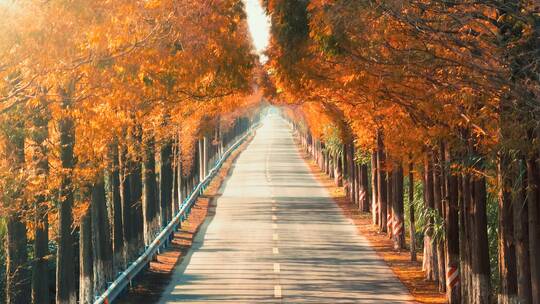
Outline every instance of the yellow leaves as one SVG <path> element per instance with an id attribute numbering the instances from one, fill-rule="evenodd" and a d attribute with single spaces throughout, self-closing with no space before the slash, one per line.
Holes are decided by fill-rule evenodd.
<path id="1" fill-rule="evenodd" d="M 102 33 L 101 33 L 93 31 L 87 34 L 89 43 L 92 48 L 98 48 L 102 42 L 103 40 L 103 38 Z"/>
<path id="2" fill-rule="evenodd" d="M 356 80 L 357 80 L 358 76 L 359 75 L 353 74 L 348 74 L 350 75 L 345 75 L 341 77 L 341 82 L 345 85 L 347 85 L 351 83 Z"/>
<path id="3" fill-rule="evenodd" d="M 10 12 L 0 11 L 4 31 L 0 31 L 0 49 L 1 65 L 7 68 L 0 70 L 0 91 L 11 92 L 10 84 L 6 80 L 11 73 L 18 72 L 22 84 L 30 84 L 17 95 L 24 97 L 25 116 L 42 106 L 39 98 L 44 97 L 47 102 L 45 109 L 50 119 L 44 155 L 32 150 L 35 145 L 30 142 L 26 148 L 26 159 L 48 160 L 50 172 L 40 175 L 30 170 L 16 171 L 4 155 L 0 155 L 0 196 L 12 195 L 24 184 L 27 193 L 47 195 L 47 203 L 58 198 L 62 177 L 69 175 L 73 181 L 69 186 L 76 190 L 75 216 L 84 213 L 87 202 L 87 188 L 109 165 L 111 146 L 117 144 L 127 147 L 131 158 L 137 161 L 138 141 L 136 134 L 139 129 L 154 131 L 160 140 L 173 139 L 180 136 L 186 170 L 193 160 L 194 142 L 205 129 L 222 123 L 225 130 L 238 116 L 252 115 L 262 99 L 262 92 L 256 88 L 252 70 L 255 63 L 242 10 L 230 9 L 237 1 L 189 1 L 151 0 L 137 1 L 125 0 L 107 1 L 50 1 L 46 5 L 32 1 L 18 3 L 25 6 L 24 11 Z M 61 168 L 59 122 L 67 118 L 73 119 L 75 165 L 73 169 Z M 75 83 L 69 93 L 64 96 L 59 91 L 70 83 Z M 28 203 L 18 199 L 17 204 L 28 204 L 34 201 L 35 196 L 28 196 Z M 32 130 L 32 121 L 23 117 L 28 130 Z M 65 109 L 62 104 L 65 99 L 72 104 Z M 5 115 L 0 115 L 0 124 L 6 123 Z"/>
<path id="4" fill-rule="evenodd" d="M 368 149 L 372 147 L 375 130 L 383 128 L 391 157 L 410 153 L 419 154 L 422 146 L 442 139 L 456 138 L 456 131 L 466 126 L 482 147 L 493 147 L 497 129 L 499 97 L 509 89 L 494 79 L 506 74 L 501 63 L 507 59 L 500 57 L 503 52 L 489 35 L 498 31 L 491 22 L 496 16 L 493 8 L 482 4 L 453 6 L 440 11 L 436 3 L 417 6 L 413 3 L 388 2 L 394 14 L 387 14 L 367 5 L 345 4 L 329 0 L 313 0 L 308 4 L 309 22 L 309 36 L 296 48 L 288 50 L 281 36 L 273 37 L 268 52 L 270 58 L 266 66 L 271 84 L 266 86 L 278 92 L 273 103 L 293 106 L 298 113 L 292 116 L 305 121 L 314 135 L 319 137 L 322 124 L 344 121 L 356 137 L 359 145 Z M 322 38 L 331 35 L 341 38 L 345 47 L 342 53 L 332 56 L 321 50 Z M 271 13 L 280 14 L 286 0 L 273 0 L 267 5 Z M 330 104 L 338 110 L 333 113 L 310 104 Z M 461 116 L 462 112 L 469 118 L 466 122 Z M 528 33 L 529 28 L 523 28 L 523 33 Z"/>
<path id="5" fill-rule="evenodd" d="M 146 72 L 142 72 L 142 71 L 138 73 L 138 78 L 140 82 L 144 82 L 146 77 L 148 76 L 144 73 Z"/>
<path id="6" fill-rule="evenodd" d="M 207 86 L 214 82 L 214 73 L 212 72 L 208 72 L 210 73 L 207 73 L 201 78 L 200 83 L 202 87 Z"/>
<path id="7" fill-rule="evenodd" d="M 155 9 L 161 6 L 162 2 L 162 0 L 146 0 L 145 3 L 145 7 L 149 9 Z"/>

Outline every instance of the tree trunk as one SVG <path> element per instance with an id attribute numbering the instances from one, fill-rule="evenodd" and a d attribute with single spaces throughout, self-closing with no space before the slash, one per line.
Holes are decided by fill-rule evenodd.
<path id="1" fill-rule="evenodd" d="M 342 177 L 342 185 L 345 189 L 346 193 L 347 198 L 348 197 L 347 186 L 348 188 L 348 184 L 347 177 L 348 179 L 347 160 L 347 153 L 348 155 L 347 149 L 345 145 L 342 145 L 342 152 L 339 158 L 340 164 L 340 170 Z"/>
<path id="2" fill-rule="evenodd" d="M 426 273 L 427 279 L 431 280 L 435 280 L 438 278 L 437 269 L 437 257 L 435 253 L 436 251 L 433 240 L 433 232 L 431 228 L 428 228 L 424 233 L 424 248 L 423 265 L 423 269 Z M 425 208 L 430 209 L 434 209 L 434 196 L 433 173 L 433 169 L 431 159 L 431 153 L 428 153 L 424 163 L 424 202 Z M 430 220 L 428 224 L 432 226 L 433 222 L 430 218 Z"/>
<path id="3" fill-rule="evenodd" d="M 0 129 L 2 142 L 0 145 L 1 149 L 0 154 L 6 158 L 2 160 L 8 167 L 7 170 L 10 175 L 11 183 L 6 183 L 7 189 L 2 195 L 2 202 L 5 213 L 6 235 L 5 237 L 6 255 L 5 273 L 6 303 L 11 304 L 23 304 L 30 303 L 31 299 L 31 293 L 30 274 L 28 262 L 27 241 L 26 223 L 24 222 L 23 215 L 27 207 L 27 203 L 24 197 L 24 189 L 25 185 L 24 178 L 21 173 L 25 168 L 25 139 L 27 130 L 25 128 L 25 117 L 21 115 L 24 109 L 20 106 L 17 106 L 6 115 L 6 119 Z"/>
<path id="4" fill-rule="evenodd" d="M 328 175 L 327 169 L 328 171 L 327 164 L 327 160 L 328 160 L 326 151 L 325 150 L 325 146 L 323 142 L 321 145 L 322 167 L 321 171 Z"/>
<path id="5" fill-rule="evenodd" d="M 408 195 L 409 209 L 409 218 L 410 224 L 409 228 L 410 240 L 410 251 L 411 261 L 417 261 L 416 246 L 416 240 L 415 217 L 414 194 L 414 178 L 413 165 L 412 161 L 409 165 L 408 179 L 409 183 Z"/>
<path id="6" fill-rule="evenodd" d="M 540 236 L 539 201 L 540 196 L 539 191 L 540 176 L 538 168 L 537 157 L 535 155 L 527 159 L 527 177 L 528 185 L 527 189 L 528 205 L 529 239 L 531 279 L 532 303 L 540 303 Z"/>
<path id="7" fill-rule="evenodd" d="M 321 141 L 319 144 L 319 148 L 318 155 L 319 159 L 318 164 L 321 171 L 324 172 L 325 170 L 325 155 L 324 151 L 323 144 Z"/>
<path id="8" fill-rule="evenodd" d="M 136 121 L 130 133 L 131 148 L 134 155 L 142 156 L 143 160 L 130 160 L 129 165 L 129 178 L 131 205 L 131 213 L 132 219 L 131 219 L 134 241 L 134 245 L 132 255 L 131 254 L 132 259 L 136 259 L 140 250 L 145 247 L 145 238 L 143 204 L 143 167 L 144 157 L 146 157 L 145 143 L 143 140 L 143 129 L 141 124 Z M 153 202 L 155 206 L 158 202 Z"/>
<path id="9" fill-rule="evenodd" d="M 144 225 L 143 202 L 142 204 L 143 196 L 143 192 L 142 173 L 143 167 L 141 162 L 136 161 L 131 163 L 131 173 L 129 176 L 130 179 L 129 186 L 130 184 L 131 212 L 132 219 L 131 219 L 134 241 L 134 245 L 132 254 L 132 258 L 136 258 L 139 250 L 145 246 L 144 231 Z"/>
<path id="10" fill-rule="evenodd" d="M 531 275 L 529 246 L 529 228 L 528 221 L 523 220 L 528 218 L 528 202 L 526 198 L 527 181 L 526 176 L 526 168 L 525 161 L 519 158 L 518 162 L 516 188 L 512 195 L 512 202 L 514 230 L 515 248 L 517 276 L 517 285 L 518 303 L 528 304 L 532 303 Z"/>
<path id="11" fill-rule="evenodd" d="M 172 206 L 173 184 L 173 175 L 172 156 L 173 154 L 171 142 L 167 142 L 161 147 L 160 152 L 160 164 L 159 179 L 160 183 L 159 188 L 160 196 L 160 200 L 162 219 L 162 227 L 165 227 L 172 218 Z"/>
<path id="12" fill-rule="evenodd" d="M 378 225 L 379 214 L 378 193 L 378 177 L 377 158 L 377 154 L 374 150 L 371 155 L 371 177 L 372 199 L 372 221 L 373 225 Z"/>
<path id="13" fill-rule="evenodd" d="M 155 145 L 153 135 L 147 135 L 143 147 L 143 168 L 142 172 L 143 190 L 143 195 L 142 200 L 144 223 L 143 222 L 144 232 L 144 243 L 146 247 L 151 243 L 158 230 L 160 221 L 156 207 L 156 186 L 155 163 Z"/>
<path id="14" fill-rule="evenodd" d="M 7 269 L 6 274 L 6 303 L 11 304 L 24 304 L 30 302 L 30 277 L 27 262 L 28 264 L 28 259 L 26 247 L 27 238 L 26 237 L 26 226 L 18 214 L 10 214 L 7 219 L 6 228 L 6 245 L 7 249 L 6 262 Z"/>
<path id="15" fill-rule="evenodd" d="M 123 253 L 123 265 L 127 265 L 127 262 L 131 259 L 131 255 L 134 250 L 135 244 L 134 229 L 134 225 L 132 222 L 133 217 L 132 214 L 133 211 L 131 193 L 129 165 L 127 147 L 123 145 L 120 150 L 119 156 L 120 176 L 120 193 L 121 207 L 122 227 L 124 252 Z"/>
<path id="16" fill-rule="evenodd" d="M 126 267 L 126 261 L 124 243 L 124 236 L 123 217 L 121 193 L 120 170 L 118 145 L 115 141 L 111 148 L 111 163 L 109 171 L 109 179 L 110 183 L 109 194 L 113 211 L 112 223 L 113 237 L 113 274 L 118 272 Z"/>
<path id="17" fill-rule="evenodd" d="M 440 217 L 443 218 L 442 197 L 442 167 L 440 151 L 436 150 L 432 155 L 433 167 L 433 186 L 434 208 L 437 212 Z M 437 255 L 437 274 L 438 287 L 440 292 L 445 292 L 445 263 L 444 248 L 444 244 L 441 239 L 436 239 L 434 244 L 435 248 L 435 252 L 433 253 Z"/>
<path id="18" fill-rule="evenodd" d="M 36 213 L 34 222 L 35 228 L 34 250 L 35 260 L 32 270 L 32 302 L 36 304 L 39 303 L 49 303 L 49 280 L 48 257 L 49 251 L 48 247 L 49 243 L 48 232 L 49 227 L 48 218 L 46 211 L 47 208 L 43 206 L 44 200 L 37 199 Z"/>
<path id="19" fill-rule="evenodd" d="M 313 161 L 314 159 L 317 166 L 317 167 L 321 168 L 321 163 L 320 150 L 321 152 L 320 145 L 320 140 L 316 140 L 314 143 L 314 146 Z"/>
<path id="20" fill-rule="evenodd" d="M 386 174 L 384 170 L 385 166 L 385 157 L 383 141 L 382 135 L 379 130 L 377 138 L 377 167 L 378 205 L 380 209 L 379 214 L 379 232 L 386 232 L 387 226 L 387 182 L 385 176 Z"/>
<path id="21" fill-rule="evenodd" d="M 403 195 L 404 191 L 403 182 L 403 169 L 400 164 L 393 172 L 393 181 L 394 185 L 393 190 L 394 197 L 393 202 L 393 237 L 394 249 L 400 250 L 405 248 L 404 209 L 404 199 Z"/>
<path id="22" fill-rule="evenodd" d="M 77 267 L 74 253 L 75 239 L 72 227 L 73 222 L 72 211 L 74 198 L 72 177 L 71 176 L 74 165 L 75 123 L 71 117 L 66 116 L 59 120 L 58 128 L 60 136 L 60 154 L 61 166 L 64 171 L 61 178 L 61 183 L 59 197 L 58 227 L 56 275 L 56 303 L 67 304 L 75 304 L 77 301 L 77 289 L 75 276 Z M 62 109 L 69 112 L 72 105 L 72 98 L 71 93 L 63 91 L 59 93 L 62 98 Z M 70 87 L 69 92 L 74 90 Z"/>
<path id="23" fill-rule="evenodd" d="M 498 195 L 499 213 L 498 223 L 499 225 L 498 241 L 499 245 L 499 290 L 498 303 L 503 304 L 517 303 L 517 283 L 516 254 L 514 236 L 513 211 L 512 206 L 512 183 L 514 179 L 510 174 L 512 171 L 509 159 L 503 151 L 498 157 L 497 168 Z"/>
<path id="24" fill-rule="evenodd" d="M 369 199 L 368 186 L 369 188 L 368 179 L 368 166 L 364 164 L 360 165 L 359 166 L 359 178 L 360 176 L 359 185 L 359 200 L 362 212 L 369 212 L 370 207 L 369 206 Z"/>
<path id="25" fill-rule="evenodd" d="M 208 171 L 208 161 L 209 155 L 208 150 L 208 139 L 205 135 L 203 138 L 202 162 L 203 168 L 202 167 L 203 175 L 201 176 L 201 180 L 205 179 L 207 177 Z"/>
<path id="26" fill-rule="evenodd" d="M 95 294 L 100 294 L 105 291 L 107 282 L 112 280 L 113 276 L 112 269 L 112 246 L 110 238 L 110 227 L 107 212 L 104 183 L 103 177 L 99 177 L 98 180 L 93 187 L 91 197 L 91 203 L 92 243 L 93 271 L 94 277 L 93 281 Z"/>
<path id="27" fill-rule="evenodd" d="M 351 202 L 354 204 L 358 204 L 357 193 L 357 186 L 358 188 L 357 177 L 358 173 L 356 169 L 356 163 L 354 159 L 355 150 L 354 148 L 354 144 L 352 143 L 351 142 L 350 147 L 349 172 L 350 187 L 351 195 L 350 193 L 351 198 Z"/>
<path id="28" fill-rule="evenodd" d="M 479 303 L 477 304 L 489 303 L 490 299 L 490 279 L 489 248 L 487 234 L 486 194 L 486 183 L 484 178 L 477 177 L 472 180 L 473 192 L 472 208 L 473 214 L 472 221 L 473 219 L 472 235 L 470 236 L 472 240 L 471 254 L 472 260 L 472 299 L 471 303 Z"/>
<path id="29" fill-rule="evenodd" d="M 79 261 L 80 259 L 79 302 L 81 304 L 92 304 L 94 300 L 94 285 L 93 258 L 92 237 L 92 233 L 91 206 L 88 206 L 88 209 L 81 218 L 80 231 L 79 253 L 80 255 Z"/>
<path id="30" fill-rule="evenodd" d="M 469 303 L 471 300 L 472 283 L 471 272 L 471 233 L 472 235 L 470 218 L 472 217 L 471 210 L 472 201 L 470 177 L 468 174 L 463 174 L 461 178 L 460 212 L 460 234 L 459 238 L 460 242 L 460 258 L 461 280 L 462 303 Z"/>
<path id="31" fill-rule="evenodd" d="M 41 193 L 36 196 L 35 201 L 34 230 L 35 228 L 34 243 L 34 262 L 32 268 L 32 302 L 35 304 L 50 302 L 49 287 L 49 272 L 47 259 L 49 254 L 48 245 L 49 245 L 48 230 L 49 230 L 47 198 L 46 194 Z M 33 177 L 37 179 L 45 179 L 49 173 L 48 151 L 46 142 L 49 138 L 48 126 L 49 120 L 47 109 L 46 101 L 44 98 L 40 100 L 39 108 L 32 111 L 32 121 L 33 127 L 30 132 L 30 136 L 34 150 L 32 157 L 32 167 L 34 170 Z"/>
<path id="32" fill-rule="evenodd" d="M 395 168 L 391 170 L 393 171 L 388 171 L 386 174 L 387 186 L 387 209 L 386 207 L 387 213 L 387 235 L 389 239 L 393 239 L 393 202 L 395 198 L 394 195 L 394 185 L 395 187 L 394 178 L 393 179 L 394 175 Z"/>
<path id="33" fill-rule="evenodd" d="M 199 173 L 199 179 L 201 182 L 204 178 L 205 173 L 204 172 L 204 155 L 203 157 L 204 149 L 204 144 L 203 139 L 199 139 L 198 142 L 198 155 L 199 167 L 198 165 Z"/>
<path id="34" fill-rule="evenodd" d="M 179 209 L 179 205 L 181 202 L 181 195 L 180 188 L 181 190 L 180 181 L 181 171 L 179 155 L 180 151 L 179 150 L 179 142 L 177 137 L 173 146 L 172 153 L 172 161 L 171 168 L 173 172 L 173 179 L 172 186 L 173 188 L 171 204 L 171 218 L 173 218 L 177 213 Z"/>
<path id="35" fill-rule="evenodd" d="M 445 234 L 446 260 L 446 287 L 447 297 L 449 304 L 454 304 L 461 303 L 461 292 L 459 284 L 460 278 L 460 265 L 459 220 L 458 184 L 458 177 L 452 172 L 447 172 L 445 175 L 446 190 L 447 189 L 445 209 Z M 445 160 L 448 165 L 452 164 L 453 160 L 449 149 L 446 149 L 445 154 Z"/>
<path id="36" fill-rule="evenodd" d="M 354 199 L 360 210 L 362 210 L 363 206 L 361 205 L 364 204 L 360 202 L 360 198 L 359 194 L 360 194 L 361 173 L 362 175 L 361 166 L 355 159 L 354 164 L 355 177 L 354 182 Z"/>
<path id="37" fill-rule="evenodd" d="M 340 187 L 343 186 L 343 177 L 342 172 L 343 174 L 342 167 L 342 157 L 338 155 L 334 155 L 334 178 L 336 186 Z"/>
<path id="38" fill-rule="evenodd" d="M 325 160 L 325 170 L 324 170 L 327 176 L 331 177 L 330 160 L 330 159 L 328 151 L 326 151 L 324 152 Z"/>

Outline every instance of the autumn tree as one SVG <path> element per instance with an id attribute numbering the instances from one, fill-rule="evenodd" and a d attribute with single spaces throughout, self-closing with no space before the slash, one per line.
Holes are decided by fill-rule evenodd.
<path id="1" fill-rule="evenodd" d="M 398 187 L 388 187 L 387 172 L 395 172 L 393 164 L 412 162 L 411 172 L 416 172 L 423 185 L 424 205 L 420 211 L 424 216 L 424 257 L 426 276 L 438 282 L 441 290 L 446 289 L 450 303 L 487 303 L 493 290 L 489 258 L 487 212 L 488 192 L 499 191 L 499 300 L 504 303 L 519 301 L 534 303 L 536 275 L 537 215 L 537 148 L 534 143 L 537 136 L 537 108 L 529 102 L 538 96 L 538 22 L 537 5 L 528 0 L 518 3 L 458 2 L 433 1 L 429 3 L 374 1 L 368 2 L 332 1 L 268 1 L 263 2 L 272 19 L 272 39 L 269 51 L 270 95 L 276 104 L 293 107 L 301 112 L 294 115 L 305 120 L 308 128 L 303 131 L 304 141 L 326 145 L 328 139 L 318 133 L 318 122 L 310 123 L 310 116 L 329 115 L 334 122 L 346 121 L 347 127 L 334 124 L 340 130 L 352 129 L 352 140 L 341 137 L 343 146 L 352 145 L 373 155 L 372 170 L 373 216 L 381 231 L 387 231 L 388 199 L 398 202 L 395 191 Z M 330 112 L 320 105 L 330 104 L 342 111 Z M 529 219 L 528 225 L 516 220 L 524 216 Z M 391 184 L 395 184 L 396 176 L 391 173 Z M 528 274 L 527 262 L 533 270 Z"/>
<path id="2" fill-rule="evenodd" d="M 93 297 L 103 292 L 116 273 L 135 259 L 142 249 L 172 217 L 180 202 L 173 198 L 173 180 L 183 179 L 184 198 L 197 183 L 193 159 L 198 154 L 191 143 L 201 136 L 213 134 L 215 130 L 231 136 L 222 141 L 231 140 L 249 126 L 242 117 L 255 115 L 261 98 L 253 71 L 257 62 L 248 37 L 243 4 L 238 1 L 223 1 L 217 4 L 194 1 L 108 1 L 44 2 L 28 0 L 2 6 L 3 24 L 2 44 L 0 122 L 2 126 L 2 217 L 8 219 L 8 303 L 29 303 L 31 294 L 35 303 L 47 302 L 49 285 L 46 281 L 49 239 L 56 243 L 56 303 L 93 302 Z M 27 235 L 34 239 L 34 264 L 27 260 Z M 182 176 L 173 177 L 182 161 L 191 163 L 182 167 Z M 30 266 L 33 273 L 33 292 L 30 292 Z M 214 155 L 216 150 L 212 147 L 207 150 Z M 35 233 L 26 233 L 31 226 Z M 159 188 L 155 179 L 159 175 Z"/>

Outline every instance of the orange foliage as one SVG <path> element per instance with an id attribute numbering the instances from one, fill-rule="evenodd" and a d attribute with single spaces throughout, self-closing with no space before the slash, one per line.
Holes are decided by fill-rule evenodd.
<path id="1" fill-rule="evenodd" d="M 458 148 L 459 134 L 463 129 L 469 129 L 479 151 L 489 153 L 498 143 L 498 109 L 502 97 L 509 92 L 508 71 L 499 41 L 492 35 L 498 31 L 496 24 L 497 10 L 490 5 L 465 3 L 446 7 L 439 2 L 428 3 L 376 1 L 372 3 L 331 0 L 318 0 L 303 4 L 275 0 L 269 1 L 266 8 L 272 16 L 273 34 L 268 52 L 269 61 L 266 67 L 269 72 L 268 90 L 272 92 L 274 102 L 281 105 L 298 105 L 313 134 L 320 134 L 320 129 L 329 121 L 318 117 L 330 116 L 330 120 L 341 129 L 344 139 L 350 131 L 357 146 L 364 150 L 375 149 L 375 132 L 380 129 L 385 136 L 385 145 L 391 158 L 397 160 L 407 160 L 410 154 L 419 161 L 426 146 L 434 146 L 441 140 L 454 143 Z"/>
<path id="2" fill-rule="evenodd" d="M 2 156 L 0 171 L 0 192 L 7 194 L 22 180 L 26 180 L 25 190 L 28 194 L 27 207 L 16 204 L 15 196 L 2 198 L 3 214 L 11 209 L 33 213 L 30 204 L 38 192 L 47 194 L 52 221 L 55 215 L 52 202 L 56 200 L 62 174 L 71 174 L 79 206 L 75 208 L 77 214 L 82 214 L 88 195 L 85 190 L 107 169 L 111 161 L 111 147 L 115 145 L 126 146 L 134 160 L 139 157 L 140 140 L 132 133 L 136 130 L 155 136 L 158 144 L 179 139 L 185 168 L 189 168 L 193 162 L 194 142 L 211 127 L 220 123 L 226 130 L 231 120 L 254 112 L 262 99 L 255 78 L 256 58 L 250 41 L 242 3 L 232 0 L 207 2 L 162 0 L 142 1 L 123 0 L 115 1 L 49 1 L 26 0 L 0 3 L 1 30 L 0 67 L 0 122 L 4 138 L 15 130 L 7 123 L 14 114 L 23 122 L 43 98 L 47 101 L 45 113 L 49 116 L 49 135 L 45 142 L 48 153 L 42 156 L 49 161 L 50 172 L 31 175 L 33 163 L 27 163 L 26 170 L 15 172 L 6 157 Z M 66 116 L 74 120 L 76 167 L 71 171 L 61 169 L 58 122 Z M 62 110 L 62 98 L 69 98 L 73 104 L 66 110 Z M 22 129 L 32 129 L 32 121 L 26 121 Z"/>

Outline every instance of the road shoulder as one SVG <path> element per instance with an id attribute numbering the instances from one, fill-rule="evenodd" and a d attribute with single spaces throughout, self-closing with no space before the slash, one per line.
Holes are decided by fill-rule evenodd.
<path id="1" fill-rule="evenodd" d="M 332 180 L 321 171 L 307 153 L 306 153 L 299 148 L 300 153 L 315 177 L 328 191 L 333 200 L 340 208 L 346 217 L 354 223 L 359 233 L 368 239 L 371 246 L 376 252 L 386 263 L 391 269 L 397 277 L 409 291 L 416 301 L 420 303 L 438 304 L 446 303 L 445 297 L 443 293 L 438 292 L 436 284 L 426 280 L 422 268 L 422 254 L 419 252 L 417 256 L 418 262 L 411 262 L 408 251 L 398 252 L 394 250 L 391 240 L 385 235 L 380 234 L 376 228 L 371 224 L 371 214 L 359 212 L 358 207 L 351 203 L 347 198 L 343 187 L 337 187 Z"/>

